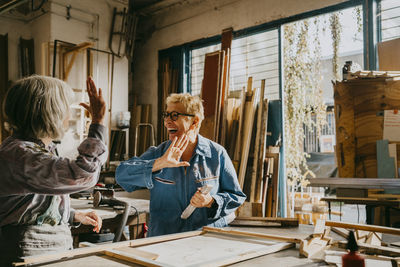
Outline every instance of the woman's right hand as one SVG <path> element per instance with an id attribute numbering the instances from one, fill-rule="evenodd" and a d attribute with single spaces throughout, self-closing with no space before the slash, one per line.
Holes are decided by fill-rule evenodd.
<path id="1" fill-rule="evenodd" d="M 154 164 L 153 165 L 152 172 L 155 172 L 164 168 L 168 168 L 184 166 L 190 166 L 189 162 L 185 161 L 180 161 L 180 159 L 187 146 L 189 143 L 189 139 L 187 135 L 182 135 L 179 139 L 175 137 L 168 149 L 164 154 L 163 156 L 155 160 Z"/>
<path id="2" fill-rule="evenodd" d="M 88 95 L 89 97 L 90 105 L 89 105 L 85 103 L 81 103 L 79 104 L 87 110 L 88 110 L 91 115 L 92 119 L 92 123 L 97 124 L 103 124 L 104 118 L 105 117 L 106 105 L 102 95 L 102 91 L 100 87 L 97 93 L 97 90 L 95 84 L 91 77 L 88 77 L 87 81 L 86 82 Z"/>

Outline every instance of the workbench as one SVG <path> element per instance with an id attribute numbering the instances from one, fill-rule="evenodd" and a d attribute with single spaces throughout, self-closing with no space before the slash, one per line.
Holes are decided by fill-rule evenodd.
<path id="1" fill-rule="evenodd" d="M 144 224 L 148 222 L 149 214 L 149 200 L 128 198 L 129 197 L 118 197 L 118 199 L 130 203 L 131 207 L 126 225 L 129 226 L 129 237 L 122 235 L 122 240 L 135 239 L 143 236 L 144 232 Z M 119 225 L 122 215 L 123 210 L 105 206 L 101 206 L 97 208 L 93 208 L 93 200 L 85 199 L 77 199 L 71 198 L 71 207 L 78 211 L 85 212 L 94 210 L 101 218 L 103 222 L 102 229 L 109 229 L 114 234 Z M 71 229 L 75 249 L 79 244 L 79 234 L 93 233 L 93 226 L 87 225 L 80 225 L 79 227 Z"/>
<path id="2" fill-rule="evenodd" d="M 340 189 L 360 189 L 364 190 L 373 189 L 400 189 L 400 179 L 396 178 L 335 178 L 316 178 L 310 179 L 310 184 L 307 186 L 314 187 L 324 187 Z M 390 209 L 400 209 L 400 199 L 386 199 L 370 197 L 325 197 L 320 200 L 328 203 L 329 220 L 331 216 L 331 202 L 336 202 L 348 204 L 355 204 L 366 205 L 366 224 L 374 224 L 374 209 L 377 207 L 385 207 L 385 225 L 391 227 L 390 216 Z"/>
<path id="3" fill-rule="evenodd" d="M 121 253 L 116 257 L 119 259 L 112 262 L 106 260 L 107 256 L 102 257 L 94 256 L 93 252 L 106 250 L 112 248 L 123 248 L 130 244 L 128 249 L 133 250 L 136 255 L 143 255 L 138 257 L 146 263 L 144 257 L 159 253 L 156 246 L 164 244 L 168 251 L 173 254 L 178 255 L 185 249 L 178 241 L 198 235 L 199 230 L 181 233 L 168 235 L 101 245 L 90 245 L 89 247 L 53 254 L 45 254 L 34 257 L 28 257 L 25 262 L 33 265 L 31 266 L 43 266 L 50 267 L 57 266 L 68 267 L 72 266 L 103 267 L 116 266 L 114 267 L 133 266 L 143 266 L 143 264 L 138 264 L 123 258 L 125 254 L 113 249 L 111 253 Z M 316 262 L 299 256 L 299 245 L 297 241 L 303 240 L 314 232 L 314 226 L 310 225 L 300 225 L 297 227 L 226 227 L 221 229 L 215 228 L 218 232 L 222 231 L 231 232 L 237 231 L 244 232 L 251 232 L 255 235 L 262 235 L 279 236 L 283 239 L 293 240 L 297 245 L 265 255 L 249 258 L 229 265 L 232 266 L 324 266 L 328 266 L 323 262 Z M 382 240 L 388 244 L 398 241 L 398 237 L 390 234 L 382 234 Z M 142 254 L 137 254 L 138 250 L 134 247 L 140 247 L 147 243 L 154 244 L 154 246 Z M 204 247 L 210 252 L 214 250 L 218 251 L 218 247 L 212 238 Z M 330 236 L 337 241 L 344 241 L 343 237 L 331 231 Z M 197 254 L 188 255 L 188 257 L 201 258 L 205 256 L 197 250 Z M 196 246 L 193 239 L 190 243 L 184 243 L 188 247 Z M 171 262 L 167 261 L 164 265 L 175 266 L 171 257 Z M 241 251 L 238 257 L 246 257 L 246 252 Z M 233 240 L 232 237 L 226 236 L 226 239 Z M 261 244 L 255 241 L 249 241 L 255 244 Z M 247 237 L 243 236 L 243 240 L 247 240 Z M 209 262 L 213 267 L 217 265 Z M 150 264 L 144 264 L 146 266 L 154 266 Z M 43 264 L 34 264 L 39 262 Z M 192 264 L 189 266 L 196 266 Z"/>
<path id="4" fill-rule="evenodd" d="M 374 218 L 374 214 L 373 209 L 376 207 L 385 207 L 385 225 L 389 227 L 391 226 L 390 217 L 390 208 L 396 209 L 400 209 L 400 200 L 390 200 L 371 198 L 363 198 L 341 197 L 325 197 L 320 199 L 320 200 L 328 203 L 328 211 L 329 219 L 331 219 L 331 202 L 337 202 L 347 204 L 366 205 L 366 224 L 373 224 Z"/>

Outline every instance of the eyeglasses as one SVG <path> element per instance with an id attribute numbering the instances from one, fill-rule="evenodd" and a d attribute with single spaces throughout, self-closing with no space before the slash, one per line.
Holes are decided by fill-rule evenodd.
<path id="1" fill-rule="evenodd" d="M 188 116 L 193 117 L 196 115 L 181 113 L 174 111 L 170 112 L 162 112 L 162 116 L 164 120 L 165 119 L 169 116 L 172 121 L 176 121 L 179 117 L 180 116 Z"/>

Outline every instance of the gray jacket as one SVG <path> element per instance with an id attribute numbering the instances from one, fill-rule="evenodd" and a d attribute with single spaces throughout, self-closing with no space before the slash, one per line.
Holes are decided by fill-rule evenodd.
<path id="1" fill-rule="evenodd" d="M 105 137 L 105 127 L 98 124 L 91 124 L 88 137 L 78 147 L 79 156 L 74 160 L 59 157 L 52 153 L 55 148 L 53 144 L 46 148 L 40 140 L 29 140 L 13 136 L 4 140 L 0 146 L 0 227 L 7 225 L 35 225 L 44 223 L 55 224 L 67 223 L 71 216 L 69 194 L 90 188 L 97 183 L 101 167 L 107 159 L 107 149 L 103 141 Z"/>

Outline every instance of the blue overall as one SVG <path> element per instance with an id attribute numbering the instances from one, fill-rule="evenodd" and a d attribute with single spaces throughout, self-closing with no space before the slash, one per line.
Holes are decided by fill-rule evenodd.
<path id="1" fill-rule="evenodd" d="M 195 230 L 205 226 L 224 227 L 230 222 L 228 218 L 234 217 L 234 211 L 245 201 L 246 196 L 241 190 L 234 167 L 225 149 L 217 143 L 198 135 L 198 142 L 188 167 L 165 168 L 156 172 L 152 172 L 154 161 L 165 153 L 172 141 L 167 141 L 156 147 L 151 147 L 139 157 L 134 157 L 120 164 L 116 171 L 116 180 L 125 190 L 130 192 L 142 188 L 148 188 L 150 192 L 150 213 L 149 236 L 155 236 Z M 199 188 L 207 184 L 212 185 L 211 195 L 215 201 L 211 208 L 197 208 L 189 218 L 185 220 L 180 218 L 181 214 L 188 205 L 192 197 Z"/>

